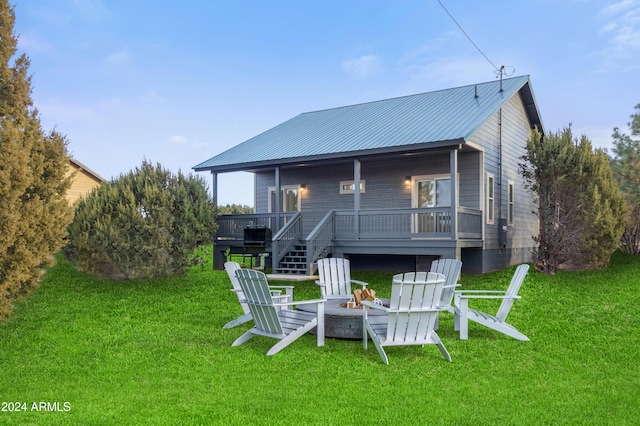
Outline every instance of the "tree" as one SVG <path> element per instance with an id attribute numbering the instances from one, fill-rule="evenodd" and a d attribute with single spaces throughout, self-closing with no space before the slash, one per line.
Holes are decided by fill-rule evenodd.
<path id="1" fill-rule="evenodd" d="M 26 296 L 36 288 L 42 275 L 42 267 L 49 262 L 51 255 L 59 250 L 64 243 L 65 229 L 72 217 L 72 211 L 65 197 L 72 178 L 64 176 L 68 169 L 68 161 L 65 138 L 56 132 L 45 133 L 41 128 L 38 114 L 31 101 L 31 79 L 28 73 L 29 59 L 23 54 L 10 64 L 16 52 L 17 40 L 13 33 L 15 15 L 7 0 L 0 0 L 0 234 L 0 318 L 6 318 L 11 312 L 15 301 Z"/>
<path id="2" fill-rule="evenodd" d="M 570 127 L 562 131 L 544 136 L 536 129 L 527 142 L 527 153 L 522 157 L 521 172 L 529 189 L 538 201 L 539 233 L 534 239 L 537 244 L 532 256 L 537 270 L 547 273 L 553 273 L 560 268 L 580 269 L 607 266 L 611 254 L 616 248 L 622 231 L 625 208 L 623 199 L 614 181 L 606 154 L 601 150 L 594 150 L 586 135 L 574 140 Z"/>
<path id="3" fill-rule="evenodd" d="M 640 140 L 632 137 L 640 137 L 640 103 L 634 107 L 637 112 L 631 115 L 631 120 L 628 124 L 631 131 L 630 135 L 623 133 L 616 127 L 612 136 L 614 146 L 612 150 L 614 154 L 611 163 L 615 178 L 626 200 L 628 211 L 626 218 L 624 231 L 621 240 L 621 250 L 634 255 L 640 254 Z"/>
<path id="4" fill-rule="evenodd" d="M 69 227 L 69 235 L 79 265 L 89 272 L 105 277 L 128 279 L 178 275 L 184 272 L 185 267 L 192 263 L 190 256 L 198 246 L 211 243 L 215 228 L 215 206 L 202 179 L 190 176 L 186 177 L 180 171 L 176 176 L 159 165 L 154 166 L 145 160 L 140 167 L 110 182 L 104 183 L 78 202 L 73 223 Z"/>
<path id="5" fill-rule="evenodd" d="M 253 208 L 247 205 L 232 204 L 232 205 L 228 204 L 224 206 L 218 206 L 218 211 L 219 215 L 245 214 L 250 214 L 254 212 Z"/>

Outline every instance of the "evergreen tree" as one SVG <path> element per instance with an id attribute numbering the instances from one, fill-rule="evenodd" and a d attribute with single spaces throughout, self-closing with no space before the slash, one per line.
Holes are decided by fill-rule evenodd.
<path id="1" fill-rule="evenodd" d="M 539 234 L 534 239 L 538 244 L 532 256 L 537 270 L 547 273 L 553 273 L 560 268 L 580 269 L 607 266 L 611 254 L 617 246 L 623 227 L 624 214 L 626 210 L 623 198 L 615 184 L 606 154 L 600 150 L 594 150 L 586 135 L 575 141 L 569 127 L 558 133 L 551 133 L 545 136 L 535 129 L 527 143 L 527 153 L 522 159 L 526 161 L 521 166 L 521 171 L 529 189 L 538 200 Z"/>
<path id="2" fill-rule="evenodd" d="M 631 135 L 621 132 L 618 128 L 614 128 L 613 139 L 613 156 L 611 163 L 615 178 L 626 199 L 628 210 L 623 234 L 621 240 L 621 250 L 634 255 L 640 254 L 640 138 L 640 103 L 634 107 L 637 112 L 631 115 L 631 120 L 628 124 L 631 130 Z"/>
<path id="3" fill-rule="evenodd" d="M 228 204 L 224 206 L 218 206 L 218 214 L 221 215 L 250 214 L 254 212 L 253 208 L 247 205 L 232 204 Z"/>
<path id="4" fill-rule="evenodd" d="M 190 256 L 198 246 L 211 244 L 215 229 L 215 205 L 208 194 L 204 181 L 196 177 L 173 174 L 160 166 L 144 161 L 142 166 L 93 190 L 87 197 L 80 200 L 77 206 L 74 220 L 69 229 L 69 236 L 77 257 L 78 264 L 86 270 L 100 276 L 120 279 L 147 278 L 182 274 L 185 267 L 192 263 Z"/>
<path id="5" fill-rule="evenodd" d="M 68 160 L 65 139 L 55 131 L 45 134 L 41 128 L 37 111 L 33 106 L 31 98 L 31 79 L 28 73 L 29 59 L 23 54 L 10 64 L 16 52 L 17 40 L 13 33 L 15 14 L 7 0 L 0 0 L 0 255 L 0 318 L 8 317 L 16 299 L 26 296 L 36 287 L 42 274 L 42 268 L 63 244 L 66 226 L 71 221 L 72 211 L 64 195 L 70 184 L 70 178 L 65 176 L 68 169 Z"/>

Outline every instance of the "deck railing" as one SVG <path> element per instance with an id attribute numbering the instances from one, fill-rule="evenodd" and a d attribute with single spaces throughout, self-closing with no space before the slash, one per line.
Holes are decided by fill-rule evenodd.
<path id="1" fill-rule="evenodd" d="M 303 237 L 302 218 L 302 214 L 298 212 L 288 220 L 286 224 L 272 238 L 272 256 L 274 268 L 278 264 L 294 244 L 300 241 Z"/>
<path id="2" fill-rule="evenodd" d="M 482 239 L 482 211 L 462 207 L 458 207 L 457 224 L 457 236 L 452 226 L 450 207 L 443 208 L 393 209 L 375 210 L 365 210 L 359 211 L 359 228 L 357 234 L 354 229 L 354 211 L 335 211 L 335 239 L 343 240 L 356 239 L 407 239 L 430 238 L 469 239 Z"/>
<path id="3" fill-rule="evenodd" d="M 336 213 L 332 210 L 327 213 L 314 229 L 307 237 L 306 242 L 308 256 L 307 257 L 307 269 L 310 270 L 312 265 L 332 243 L 335 235 L 335 219 Z"/>
<path id="4" fill-rule="evenodd" d="M 272 237 L 272 253 L 273 265 L 277 265 L 295 243 L 304 239 L 307 246 L 307 269 L 310 270 L 311 264 L 320 257 L 335 240 L 348 240 L 387 239 L 391 240 L 414 239 L 482 240 L 482 214 L 480 210 L 463 207 L 457 207 L 457 218 L 455 228 L 451 219 L 451 207 L 437 208 L 362 210 L 358 212 L 358 231 L 354 231 L 354 211 L 330 211 L 325 216 L 305 239 L 303 230 L 301 213 L 281 213 L 279 231 Z M 275 230 L 276 214 L 225 215 L 218 218 L 218 228 L 215 241 L 242 243 L 244 228 L 248 226 L 264 226 Z"/>
<path id="5" fill-rule="evenodd" d="M 294 213 L 280 213 L 280 223 L 278 227 L 275 226 L 276 222 L 276 213 L 266 213 L 264 214 L 253 214 L 221 215 L 217 220 L 218 228 L 216 234 L 216 241 L 233 241 L 242 242 L 244 237 L 244 229 L 247 227 L 263 226 L 274 231 L 283 227 L 290 218 L 294 216 Z"/>

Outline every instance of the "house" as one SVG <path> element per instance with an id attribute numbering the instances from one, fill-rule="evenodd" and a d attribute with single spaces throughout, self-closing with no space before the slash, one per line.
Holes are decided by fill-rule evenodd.
<path id="1" fill-rule="evenodd" d="M 194 171 L 210 171 L 213 177 L 214 198 L 217 194 L 217 176 L 221 173 L 240 171 L 253 172 L 255 181 L 255 214 L 220 216 L 215 241 L 215 267 L 221 269 L 225 250 L 269 252 L 274 272 L 311 274 L 318 258 L 328 256 L 349 257 L 354 268 L 388 268 L 407 270 L 427 268 L 433 258 L 442 257 L 462 259 L 465 273 L 482 273 L 529 260 L 538 226 L 535 202 L 527 191 L 517 168 L 533 127 L 544 130 L 528 75 L 454 88 L 305 113 L 299 115 L 195 166 Z M 245 242 L 246 230 L 265 229 L 272 231 L 265 248 L 251 248 L 256 241 Z"/>
<path id="2" fill-rule="evenodd" d="M 72 157 L 69 157 L 69 167 L 66 176 L 68 176 L 75 173 L 71 185 L 66 194 L 67 199 L 70 204 L 74 204 L 78 199 L 86 195 L 106 180 L 105 179 L 78 161 Z"/>

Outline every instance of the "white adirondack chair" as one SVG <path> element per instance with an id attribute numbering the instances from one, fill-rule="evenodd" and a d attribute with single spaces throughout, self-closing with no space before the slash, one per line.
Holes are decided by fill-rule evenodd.
<path id="1" fill-rule="evenodd" d="M 388 364 L 388 358 L 383 348 L 385 346 L 396 346 L 433 344 L 437 345 L 444 358 L 451 363 L 451 357 L 434 329 L 439 310 L 442 288 L 446 278 L 442 274 L 421 272 L 394 275 L 389 308 L 367 301 L 360 302 L 365 306 L 363 313 L 363 346 L 366 351 L 369 334 L 385 364 Z M 389 315 L 371 316 L 367 314 L 369 308 L 383 310 Z"/>
<path id="2" fill-rule="evenodd" d="M 251 320 L 252 316 L 248 305 L 242 301 L 246 298 L 245 297 L 237 277 L 236 279 L 235 271 L 241 269 L 241 266 L 236 262 L 226 262 L 224 265 L 226 271 L 232 284 L 232 289 L 230 290 L 236 294 L 240 302 L 243 311 L 243 315 L 225 324 L 222 328 L 232 328 L 245 323 Z M 270 286 L 271 293 L 275 300 L 279 302 L 289 302 L 293 300 L 293 286 Z M 284 296 L 282 293 L 283 289 L 285 292 Z"/>
<path id="3" fill-rule="evenodd" d="M 257 335 L 278 339 L 280 341 L 268 350 L 267 355 L 273 355 L 306 333 L 316 328 L 317 346 L 324 346 L 324 299 L 282 302 L 275 302 L 271 294 L 265 274 L 259 271 L 248 269 L 239 269 L 235 273 L 245 297 L 244 302 L 248 304 L 255 326 L 242 335 L 233 342 L 232 346 L 238 346 Z M 317 312 L 313 313 L 290 309 L 295 305 L 308 304 L 317 304 Z"/>
<path id="4" fill-rule="evenodd" d="M 327 299 L 332 298 L 346 298 L 352 296 L 351 287 L 352 283 L 359 285 L 366 289 L 368 283 L 356 280 L 352 280 L 350 276 L 350 263 L 348 259 L 340 258 L 324 258 L 317 261 L 319 278 L 316 282 L 321 288 L 322 297 Z"/>
<path id="5" fill-rule="evenodd" d="M 455 318 L 454 329 L 459 331 L 461 340 L 468 340 L 468 321 L 470 320 L 478 323 L 519 340 L 525 341 L 529 341 L 528 337 L 521 333 L 514 327 L 506 322 L 507 316 L 515 300 L 521 298 L 517 294 L 529 269 L 529 265 L 523 264 L 517 267 L 509 286 L 506 291 L 489 290 L 471 290 L 455 291 L 454 300 Z M 469 308 L 468 304 L 470 299 L 503 299 L 496 315 L 494 316 Z"/>
<path id="6" fill-rule="evenodd" d="M 462 262 L 455 259 L 440 259 L 432 262 L 431 265 L 430 272 L 440 273 L 444 275 L 446 280 L 444 284 L 441 297 L 440 308 L 449 312 L 454 313 L 454 308 L 452 303 L 455 289 L 461 285 L 458 282 L 460 275 L 462 266 Z"/>

